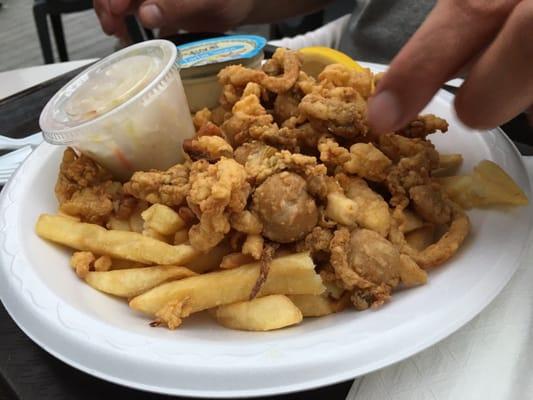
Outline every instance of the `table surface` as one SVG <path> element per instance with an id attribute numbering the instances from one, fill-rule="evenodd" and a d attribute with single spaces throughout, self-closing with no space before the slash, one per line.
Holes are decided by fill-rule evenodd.
<path id="1" fill-rule="evenodd" d="M 38 399 L 43 400 L 82 399 L 92 399 L 105 393 L 106 398 L 125 396 L 130 399 L 169 399 L 170 397 L 147 393 L 106 382 L 79 371 L 54 358 L 31 341 L 16 325 L 7 313 L 4 307 L 0 303 L 0 399 Z M 55 64 L 0 73 L 0 100 L 55 76 L 80 67 L 95 60 L 84 60 L 74 62 Z M 505 125 L 503 129 L 513 140 L 523 154 L 533 154 L 533 129 L 527 125 L 526 118 L 522 116 Z M 348 381 L 320 389 L 274 397 L 270 398 L 290 400 L 295 399 L 323 398 L 344 399 L 353 383 Z M 8 132 L 13 136 L 23 136 L 34 133 L 30 131 L 24 132 Z"/>

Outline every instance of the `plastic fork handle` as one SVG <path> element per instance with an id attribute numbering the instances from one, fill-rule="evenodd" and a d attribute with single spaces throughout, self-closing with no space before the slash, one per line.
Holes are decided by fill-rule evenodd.
<path id="1" fill-rule="evenodd" d="M 34 134 L 24 138 L 16 139 L 5 136 L 0 135 L 0 149 L 6 150 L 17 149 L 29 145 L 35 147 L 39 145 L 39 144 L 43 142 L 43 137 L 41 132 Z"/>

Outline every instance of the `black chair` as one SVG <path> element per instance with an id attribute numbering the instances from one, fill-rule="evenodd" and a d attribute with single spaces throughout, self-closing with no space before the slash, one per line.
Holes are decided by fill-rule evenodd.
<path id="1" fill-rule="evenodd" d="M 53 30 L 55 41 L 59 56 L 60 61 L 68 61 L 68 57 L 61 18 L 61 14 L 83 11 L 92 8 L 92 0 L 35 0 L 33 8 L 34 18 L 38 34 L 44 61 L 47 64 L 55 62 L 47 23 L 47 16 L 49 16 Z"/>

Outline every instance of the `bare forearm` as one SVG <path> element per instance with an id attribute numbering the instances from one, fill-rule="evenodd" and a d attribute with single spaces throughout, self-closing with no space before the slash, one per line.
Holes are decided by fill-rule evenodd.
<path id="1" fill-rule="evenodd" d="M 253 8 L 249 14 L 243 22 L 243 24 L 249 24 L 270 23 L 279 21 L 291 17 L 308 14 L 324 8 L 329 3 L 333 0 L 253 0 Z"/>

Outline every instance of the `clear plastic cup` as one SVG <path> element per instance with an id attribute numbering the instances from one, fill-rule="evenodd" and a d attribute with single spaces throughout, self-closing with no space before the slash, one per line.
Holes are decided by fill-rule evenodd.
<path id="1" fill-rule="evenodd" d="M 179 54 L 174 44 L 164 40 L 152 40 L 128 47 L 100 61 L 78 75 L 55 94 L 42 111 L 39 122 L 45 140 L 50 143 L 71 146 L 90 157 L 112 172 L 117 179 L 127 180 L 135 170 L 165 169 L 183 160 L 182 141 L 194 135 L 194 128 L 180 76 L 178 65 Z"/>

